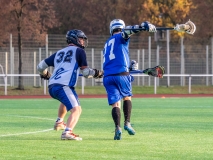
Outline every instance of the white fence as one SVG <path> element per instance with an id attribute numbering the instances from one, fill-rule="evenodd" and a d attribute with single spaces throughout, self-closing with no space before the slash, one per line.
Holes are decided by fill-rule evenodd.
<path id="1" fill-rule="evenodd" d="M 194 77 L 206 77 L 206 85 L 208 86 L 209 84 L 208 77 L 212 77 L 213 79 L 213 74 L 166 74 L 165 73 L 164 78 L 175 77 L 184 77 L 188 78 L 188 91 L 189 95 L 191 93 L 192 79 Z M 7 95 L 7 89 L 8 85 L 7 80 L 8 82 L 8 77 L 17 77 L 21 76 L 26 77 L 39 77 L 39 75 L 37 74 L 6 74 L 2 73 L 4 74 L 0 74 L 0 78 L 2 77 L 4 80 L 5 95 Z M 154 77 L 154 94 L 157 94 L 157 87 L 159 86 L 159 82 L 161 79 Z M 85 78 L 83 77 L 81 77 L 81 93 L 83 96 L 84 92 L 85 82 Z M 47 93 L 47 82 L 48 81 L 44 80 L 44 95 L 48 94 Z M 149 77 L 148 75 L 142 74 L 133 74 L 134 77 Z M 0 68 L 2 68 L 1 66 L 0 64 Z M 100 80 L 99 82 L 101 82 Z M 213 85 L 212 83 L 211 85 Z"/>
<path id="2" fill-rule="evenodd" d="M 154 78 L 143 74 L 135 75 L 135 79 L 132 83 L 133 86 L 155 86 L 154 94 L 157 94 L 157 86 L 189 86 L 189 93 L 191 93 L 191 85 L 213 85 L 213 37 L 204 44 L 197 43 L 190 44 L 191 40 L 186 38 L 181 37 L 179 41 L 174 43 L 169 38 L 169 32 L 166 32 L 167 35 L 165 39 L 160 40 L 156 40 L 154 36 L 147 35 L 133 36 L 130 43 L 130 59 L 137 60 L 140 71 L 141 70 L 159 65 L 165 66 L 166 74 L 163 79 Z M 47 35 L 46 37 L 45 44 L 40 44 L 40 42 L 31 41 L 27 40 L 23 40 L 22 57 L 22 73 L 26 74 L 19 75 L 19 57 L 17 43 L 17 37 L 10 35 L 9 43 L 7 43 L 5 47 L 0 47 L 0 86 L 5 86 L 5 95 L 7 95 L 7 87 L 9 86 L 13 87 L 19 85 L 18 77 L 20 76 L 24 76 L 23 80 L 25 86 L 39 86 L 44 85 L 44 94 L 47 94 L 47 83 L 41 84 L 41 80 L 36 69 L 36 65 L 43 59 L 51 55 L 67 45 L 64 35 Z M 103 56 L 102 52 L 105 41 L 109 35 L 103 36 L 89 35 L 89 48 L 85 49 L 87 57 L 88 65 L 92 68 L 102 69 Z M 95 79 L 86 79 L 82 77 L 79 77 L 78 86 L 82 86 L 82 94 L 84 94 L 84 86 L 89 86 L 102 85 L 99 83 L 95 83 Z M 50 73 L 54 68 L 50 68 Z"/>
<path id="3" fill-rule="evenodd" d="M 175 42 L 171 41 L 167 35 L 165 39 L 157 41 L 154 36 L 146 35 L 148 36 L 142 35 L 131 37 L 130 48 L 130 60 L 134 59 L 138 62 L 140 71 L 141 70 L 159 65 L 165 66 L 166 74 L 179 74 L 183 75 L 196 74 L 213 74 L 213 37 L 203 44 L 197 42 L 192 44 L 190 39 L 181 37 L 179 41 Z M 64 35 L 46 35 L 46 43 L 42 45 L 33 41 L 23 40 L 22 57 L 22 73 L 29 74 L 37 74 L 36 65 L 43 59 L 54 53 L 67 45 Z M 10 43 L 7 43 L 5 47 L 0 48 L 0 63 L 5 69 L 5 74 L 19 74 L 19 53 L 17 45 L 17 37 L 10 35 Z M 89 48 L 85 49 L 87 57 L 88 65 L 92 68 L 102 69 L 103 56 L 102 52 L 105 41 L 109 35 L 105 36 L 101 35 L 102 36 L 89 35 Z M 183 86 L 188 85 L 188 83 L 183 76 L 177 77 L 171 77 L 169 76 L 160 81 L 160 85 L 178 85 Z M 149 86 L 154 83 L 154 79 L 150 77 L 139 77 L 131 84 L 136 85 L 147 85 Z M 213 78 L 205 77 L 195 77 L 192 81 L 193 85 L 206 85 L 206 83 L 213 83 Z M 29 86 L 40 86 L 39 77 L 26 77 L 24 80 L 24 85 Z M 11 86 L 18 86 L 18 77 L 11 76 L 7 79 Z M 94 80 L 89 80 L 85 80 L 86 86 L 92 86 L 96 85 Z M 0 85 L 4 83 L 3 79 L 0 77 Z M 78 86 L 82 83 L 80 78 Z M 169 36 L 169 31 L 165 33 Z M 36 80 L 37 84 L 34 84 Z M 52 68 L 50 68 L 51 73 Z"/>

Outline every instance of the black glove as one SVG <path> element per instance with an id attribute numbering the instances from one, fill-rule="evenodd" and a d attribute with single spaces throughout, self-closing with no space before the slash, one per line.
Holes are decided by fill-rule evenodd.
<path id="1" fill-rule="evenodd" d="M 92 69 L 96 72 L 95 73 L 93 77 L 97 79 L 98 78 L 102 78 L 104 74 L 104 72 L 96 69 Z"/>
<path id="2" fill-rule="evenodd" d="M 51 78 L 51 73 L 47 71 L 48 72 L 44 75 L 40 74 L 40 76 L 42 79 L 49 80 L 50 76 Z"/>

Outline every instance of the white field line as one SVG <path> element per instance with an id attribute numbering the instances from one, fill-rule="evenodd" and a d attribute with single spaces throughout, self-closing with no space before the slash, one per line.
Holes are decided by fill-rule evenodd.
<path id="1" fill-rule="evenodd" d="M 47 132 L 53 130 L 53 128 L 44 130 L 32 132 L 26 132 L 22 133 L 12 134 L 0 135 L 0 137 L 14 136 L 24 135 L 29 134 L 34 134 L 43 132 Z"/>
<path id="2" fill-rule="evenodd" d="M 27 116 L 11 115 L 0 115 L 3 116 L 10 116 L 15 117 L 28 118 L 39 119 L 43 120 L 47 120 L 54 121 L 54 119 L 44 118 L 39 117 Z"/>
<path id="3" fill-rule="evenodd" d="M 47 132 L 53 130 L 53 128 L 44 130 L 32 132 L 26 132 L 14 134 L 10 134 L 0 135 L 0 137 L 1 137 L 16 136 L 30 134 L 34 134 L 38 133 Z M 44 118 L 30 116 L 26 116 L 12 115 L 3 115 L 6 116 L 18 117 L 27 118 L 32 118 L 36 119 L 49 120 L 54 121 L 54 119 Z"/>

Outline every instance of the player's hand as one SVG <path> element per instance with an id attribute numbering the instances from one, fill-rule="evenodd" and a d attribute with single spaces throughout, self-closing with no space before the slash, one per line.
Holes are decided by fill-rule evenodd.
<path id="1" fill-rule="evenodd" d="M 104 74 L 104 72 L 96 69 L 94 69 L 95 73 L 93 77 L 97 79 L 100 78 L 102 78 Z"/>
<path id="2" fill-rule="evenodd" d="M 132 60 L 130 65 L 130 69 L 129 67 L 130 71 L 137 70 L 138 70 L 138 63 L 134 60 Z"/>
<path id="3" fill-rule="evenodd" d="M 141 27 L 145 29 L 146 31 L 153 32 L 157 32 L 156 27 L 152 24 L 147 21 L 141 23 Z"/>
<path id="4" fill-rule="evenodd" d="M 51 73 L 47 71 L 45 74 L 40 74 L 40 76 L 42 79 L 49 80 L 50 76 L 51 78 Z"/>

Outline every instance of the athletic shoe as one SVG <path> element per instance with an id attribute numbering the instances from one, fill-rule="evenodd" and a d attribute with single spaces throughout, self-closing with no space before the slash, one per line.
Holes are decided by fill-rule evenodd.
<path id="1" fill-rule="evenodd" d="M 116 127 L 115 132 L 114 140 L 121 140 L 121 137 L 122 131 L 120 127 Z"/>
<path id="2" fill-rule="evenodd" d="M 126 130 L 129 134 L 130 135 L 135 135 L 135 131 L 131 125 L 130 122 L 125 122 L 124 126 L 124 130 Z"/>
<path id="3" fill-rule="evenodd" d="M 82 138 L 78 136 L 80 135 L 76 135 L 70 131 L 63 131 L 61 136 L 61 140 L 76 140 L 81 141 L 82 139 Z"/>
<path id="4" fill-rule="evenodd" d="M 54 129 L 54 130 L 58 131 L 59 130 L 64 130 L 66 128 L 66 124 L 62 121 L 63 122 L 55 122 Z"/>

